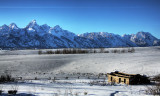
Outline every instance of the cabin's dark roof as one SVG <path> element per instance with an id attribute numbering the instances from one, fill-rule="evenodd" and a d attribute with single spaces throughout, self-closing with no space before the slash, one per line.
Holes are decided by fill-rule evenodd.
<path id="1" fill-rule="evenodd" d="M 116 71 L 115 72 L 107 73 L 110 75 L 115 76 L 128 78 L 133 77 L 139 74 L 128 74 Z"/>

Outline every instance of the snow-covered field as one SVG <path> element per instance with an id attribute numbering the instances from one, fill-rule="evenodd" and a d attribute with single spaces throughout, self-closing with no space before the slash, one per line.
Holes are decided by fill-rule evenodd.
<path id="1" fill-rule="evenodd" d="M 25 80 L 24 83 L 17 83 L 19 93 L 33 94 L 37 95 L 46 96 L 56 96 L 60 95 L 64 96 L 64 94 L 69 94 L 72 96 L 78 94 L 77 96 L 83 96 L 86 94 L 90 96 L 137 96 L 139 95 L 144 96 L 146 86 L 141 85 L 137 86 L 130 86 L 122 85 L 110 86 L 112 85 L 103 86 L 95 85 L 91 86 L 87 83 L 95 79 L 91 78 L 97 78 L 99 73 L 106 73 L 114 71 L 119 71 L 128 73 L 139 74 L 144 74 L 150 76 L 156 75 L 160 73 L 160 47 L 147 47 L 135 48 L 135 53 L 108 53 L 74 54 L 45 54 L 39 55 L 37 50 L 16 50 L 12 51 L 2 50 L 0 52 L 0 74 L 8 73 L 15 77 L 21 77 L 24 79 L 34 79 L 35 77 L 40 78 L 48 78 L 52 79 L 56 77 L 57 78 L 63 78 L 55 82 L 48 80 Z M 14 84 L 3 84 L 3 89 L 5 94 Z M 107 50 L 112 50 L 115 48 L 108 48 Z M 69 77 L 68 80 L 64 79 L 65 77 Z M 122 48 L 117 48 L 118 50 L 122 50 Z M 91 79 L 85 79 L 89 77 L 89 75 Z M 102 78 L 106 78 L 103 75 Z M 73 79 L 69 79 L 72 77 L 74 77 Z M 78 76 L 80 76 L 78 80 Z"/>
<path id="2" fill-rule="evenodd" d="M 33 80 L 25 81 L 25 83 L 9 84 L 1 84 L 1 86 L 4 86 L 3 90 L 4 90 L 3 94 L 7 94 L 7 91 L 11 89 L 13 89 L 13 87 L 16 87 L 18 89 L 18 93 L 16 93 L 20 95 L 26 93 L 28 95 L 24 95 L 24 96 L 28 96 L 29 93 L 30 94 L 29 96 L 65 96 L 144 96 L 145 94 L 145 89 L 146 87 L 141 85 L 135 86 L 119 85 L 112 86 L 110 85 L 102 86 L 94 85 L 92 86 L 86 82 L 89 82 L 93 80 L 84 79 L 80 79 L 78 80 L 58 80 L 54 82 L 51 80 Z"/>

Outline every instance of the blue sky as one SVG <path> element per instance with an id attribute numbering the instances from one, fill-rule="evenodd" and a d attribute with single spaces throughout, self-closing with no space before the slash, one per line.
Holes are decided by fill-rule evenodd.
<path id="1" fill-rule="evenodd" d="M 0 0 L 0 25 L 6 24 L 8 25 L 13 22 L 15 22 L 16 23 L 18 27 L 25 27 L 28 23 L 34 19 L 37 20 L 38 25 L 47 24 L 52 27 L 56 25 L 59 25 L 64 29 L 68 30 L 77 34 L 88 32 L 106 32 L 118 34 L 122 35 L 125 34 L 131 34 L 139 32 L 137 31 L 142 31 L 149 32 L 155 36 L 159 38 L 160 38 L 160 0 Z"/>

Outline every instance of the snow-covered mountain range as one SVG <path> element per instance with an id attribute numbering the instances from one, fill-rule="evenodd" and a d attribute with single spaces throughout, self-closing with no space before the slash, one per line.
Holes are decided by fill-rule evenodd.
<path id="1" fill-rule="evenodd" d="M 33 20 L 24 28 L 19 28 L 15 23 L 11 23 L 9 26 L 5 25 L 1 26 L 0 29 L 0 48 L 4 49 L 11 48 L 16 48 L 20 49 L 27 48 L 91 48 L 110 47 L 136 47 L 141 46 L 139 47 L 146 46 L 159 46 L 160 44 L 160 40 L 155 37 L 148 32 L 139 32 L 136 34 L 128 35 L 124 35 L 122 36 L 110 33 L 104 32 L 94 32 L 81 34 L 77 35 L 69 31 L 63 29 L 58 25 L 54 26 L 56 27 L 51 27 L 46 24 L 42 25 L 38 25 L 36 21 L 37 20 Z"/>

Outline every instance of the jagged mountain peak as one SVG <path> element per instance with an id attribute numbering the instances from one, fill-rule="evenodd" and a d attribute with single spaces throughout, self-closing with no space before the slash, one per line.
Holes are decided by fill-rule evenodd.
<path id="1" fill-rule="evenodd" d="M 150 33 L 149 32 L 139 31 L 141 32 L 137 32 L 136 35 L 144 35 L 149 34 L 150 36 Z"/>
<path id="2" fill-rule="evenodd" d="M 142 31 L 138 32 L 136 34 L 132 34 L 130 37 L 130 41 L 131 41 L 137 45 L 140 46 L 151 46 L 158 45 L 159 44 L 159 40 L 151 34 L 149 32 L 145 32 Z"/>
<path id="3" fill-rule="evenodd" d="M 57 31 L 62 31 L 63 29 L 58 25 L 56 25 L 56 27 L 55 25 L 53 29 Z"/>
<path id="4" fill-rule="evenodd" d="M 37 26 L 39 26 L 36 21 L 37 20 L 33 20 L 25 27 L 27 28 L 31 28 Z"/>
<path id="5" fill-rule="evenodd" d="M 44 30 L 47 29 L 49 30 L 51 27 L 49 25 L 45 24 L 41 25 L 40 27 L 44 29 Z"/>
<path id="6" fill-rule="evenodd" d="M 135 34 L 148 34 L 149 32 L 140 31 Z"/>
<path id="7" fill-rule="evenodd" d="M 46 24 L 44 24 L 40 26 L 42 30 L 46 31 L 44 32 L 50 32 L 48 31 L 52 28 Z"/>
<path id="8" fill-rule="evenodd" d="M 61 28 L 60 25 L 56 25 L 56 26 L 53 27 L 55 28 Z"/>
<path id="9" fill-rule="evenodd" d="M 148 32 L 140 31 L 135 34 L 123 34 L 122 37 L 129 36 L 137 36 L 135 35 L 139 36 L 150 35 L 153 35 Z"/>
<path id="10" fill-rule="evenodd" d="M 15 23 L 11 23 L 9 26 L 9 28 L 14 29 L 18 29 L 17 25 Z"/>
<path id="11" fill-rule="evenodd" d="M 128 36 L 130 34 L 123 34 L 122 37 Z"/>
<path id="12" fill-rule="evenodd" d="M 40 27 L 37 23 L 36 20 L 32 20 L 26 27 L 26 28 L 28 31 L 29 32 L 38 32 L 42 31 Z"/>
<path id="13" fill-rule="evenodd" d="M 135 38 L 140 38 L 143 39 L 141 38 L 145 39 L 149 37 L 155 37 L 148 32 L 145 32 L 141 31 L 139 32 L 135 33 L 137 34 L 132 34 L 132 37 Z"/>
<path id="14" fill-rule="evenodd" d="M 40 26 L 47 27 L 51 27 L 49 25 L 45 24 L 44 24 Z"/>
<path id="15" fill-rule="evenodd" d="M 32 23 L 36 23 L 36 20 L 34 19 L 30 22 Z"/>
<path id="16" fill-rule="evenodd" d="M 1 26 L 0 27 L 2 29 L 10 28 L 5 24 Z"/>

